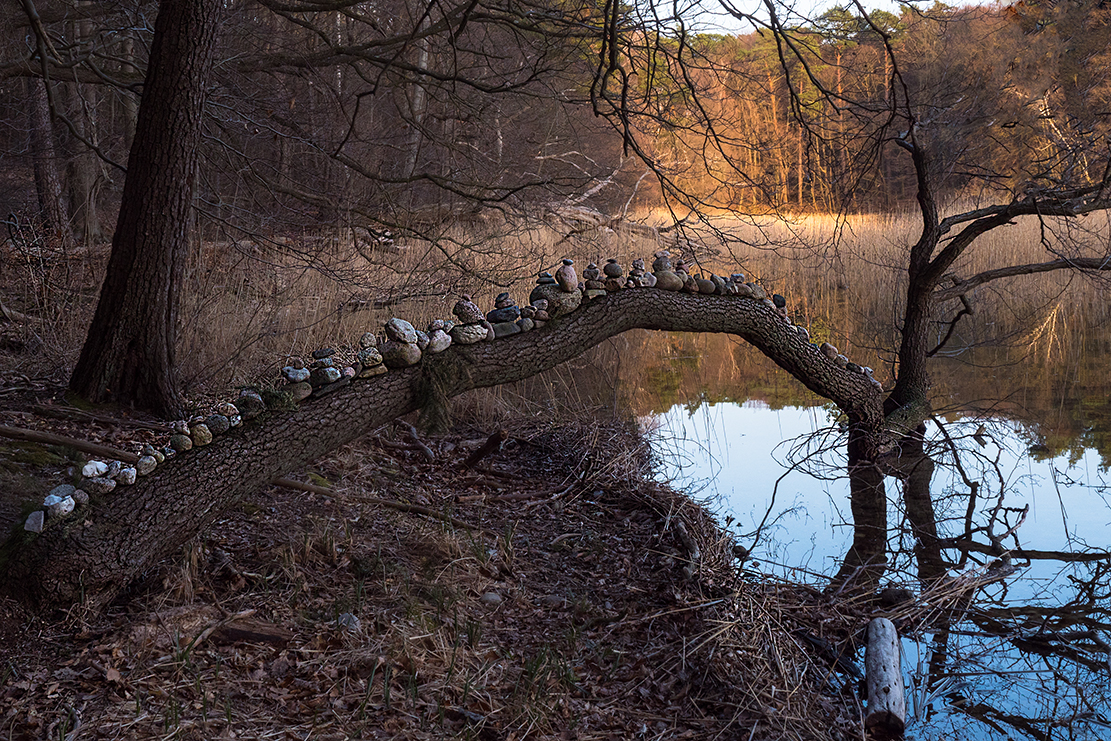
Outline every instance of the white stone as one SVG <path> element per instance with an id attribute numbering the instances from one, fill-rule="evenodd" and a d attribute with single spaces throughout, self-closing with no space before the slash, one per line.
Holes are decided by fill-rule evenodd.
<path id="1" fill-rule="evenodd" d="M 448 333 L 441 329 L 436 329 L 429 333 L 429 343 L 427 348 L 427 352 L 435 354 L 444 351 L 451 345 L 452 339 Z"/>
<path id="2" fill-rule="evenodd" d="M 89 478 L 100 477 L 107 473 L 108 469 L 108 464 L 104 461 L 93 460 L 86 463 L 82 469 L 82 477 Z"/>
<path id="3" fill-rule="evenodd" d="M 72 512 L 75 507 L 75 501 L 71 496 L 59 497 L 55 495 L 48 495 L 44 500 L 44 505 L 52 518 L 62 517 Z"/>
<path id="4" fill-rule="evenodd" d="M 45 518 L 45 514 L 43 510 L 36 510 L 29 515 L 25 521 L 24 528 L 27 531 L 37 533 L 41 533 L 43 528 Z"/>

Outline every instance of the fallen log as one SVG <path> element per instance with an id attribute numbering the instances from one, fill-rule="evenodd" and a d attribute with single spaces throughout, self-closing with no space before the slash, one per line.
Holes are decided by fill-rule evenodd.
<path id="1" fill-rule="evenodd" d="M 906 708 L 901 666 L 901 653 L 898 634 L 893 623 L 885 618 L 875 618 L 868 624 L 865 660 L 865 669 L 867 692 L 867 712 L 864 726 L 875 739 L 893 739 L 902 736 L 905 730 L 905 718 Z"/>

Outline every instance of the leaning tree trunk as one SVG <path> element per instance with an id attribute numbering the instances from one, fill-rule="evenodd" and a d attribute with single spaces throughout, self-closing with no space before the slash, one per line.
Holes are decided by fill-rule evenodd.
<path id="1" fill-rule="evenodd" d="M 218 0 L 162 0 L 155 26 L 154 38 L 106 277 L 92 324 L 70 382 L 70 389 L 90 401 L 101 402 L 117 399 L 168 416 L 180 415 L 182 403 L 173 367 L 181 280 L 188 253 L 189 232 L 206 86 L 212 66 L 222 1 Z"/>
<path id="2" fill-rule="evenodd" d="M 64 197 L 58 154 L 54 136 L 46 82 L 38 78 L 27 78 L 28 90 L 31 142 L 36 189 L 44 227 L 49 239 L 52 244 L 68 247 L 72 241 L 67 204 Z"/>
<path id="3" fill-rule="evenodd" d="M 441 354 L 428 356 L 418 365 L 364 381 L 357 381 L 321 398 L 307 401 L 294 411 L 272 411 L 221 436 L 208 445 L 168 461 L 150 477 L 110 495 L 85 516 L 60 521 L 35 538 L 23 533 L 6 543 L 7 585 L 27 601 L 47 610 L 84 600 L 93 608 L 103 605 L 128 584 L 210 525 L 235 501 L 314 459 L 427 402 L 449 398 L 467 390 L 521 380 L 568 360 L 611 336 L 633 328 L 732 333 L 747 340 L 815 392 L 837 403 L 848 415 L 855 429 L 872 431 L 854 436 L 854 449 L 869 454 L 878 448 L 883 429 L 881 393 L 867 376 L 836 367 L 763 302 L 737 298 L 673 293 L 652 288 L 613 293 L 537 330 L 470 346 L 453 346 Z"/>

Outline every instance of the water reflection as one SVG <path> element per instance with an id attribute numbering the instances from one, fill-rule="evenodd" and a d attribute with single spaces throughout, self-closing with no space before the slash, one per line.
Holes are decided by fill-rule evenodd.
<path id="1" fill-rule="evenodd" d="M 1027 426 L 1003 420 L 963 419 L 935 420 L 919 445 L 908 445 L 899 459 L 884 467 L 853 465 L 846 457 L 847 442 L 837 429 L 831 412 L 821 407 L 789 406 L 776 409 L 759 402 L 709 404 L 700 400 L 660 414 L 658 437 L 668 479 L 703 483 L 703 494 L 717 496 L 724 515 L 735 518 L 740 541 L 752 547 L 758 567 L 814 582 L 838 598 L 891 586 L 910 587 L 918 596 L 887 611 L 901 623 L 911 713 L 908 737 L 923 739 L 1093 739 L 1111 736 L 1111 570 L 1105 550 L 1111 513 L 1107 470 L 1099 450 L 1070 444 L 1058 456 L 1028 452 L 1032 432 Z"/>

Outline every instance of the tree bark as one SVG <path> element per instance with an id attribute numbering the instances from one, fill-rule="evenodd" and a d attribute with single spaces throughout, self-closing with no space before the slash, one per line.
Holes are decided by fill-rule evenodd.
<path id="1" fill-rule="evenodd" d="M 880 437 L 883 425 L 881 392 L 866 376 L 836 367 L 762 301 L 639 289 L 619 292 L 594 301 L 538 330 L 465 347 L 457 345 L 414 366 L 365 381 L 356 381 L 324 397 L 306 402 L 294 411 L 268 413 L 216 439 L 213 443 L 172 459 L 133 486 L 119 488 L 86 513 L 49 525 L 37 538 L 21 532 L 6 543 L 6 583 L 11 591 L 40 608 L 57 608 L 84 600 L 93 609 L 104 606 L 124 587 L 208 527 L 234 502 L 330 451 L 431 400 L 449 398 L 468 390 L 521 380 L 566 361 L 607 338 L 633 328 L 731 333 L 747 340 L 814 391 L 840 405 L 856 428 L 872 431 L 855 437 L 861 450 L 874 451 L 878 445 L 862 438 Z"/>
<path id="2" fill-rule="evenodd" d="M 222 3 L 217 0 L 163 0 L 160 6 L 149 63 L 110 260 L 95 316 L 69 385 L 74 392 L 93 402 L 124 400 L 138 407 L 168 416 L 179 416 L 183 405 L 173 367 L 181 280 L 188 253 L 189 232 L 206 86 L 212 65 Z"/>
<path id="3" fill-rule="evenodd" d="M 69 211 L 65 200 L 45 80 L 37 78 L 27 78 L 31 141 L 34 175 L 41 217 L 50 243 L 64 247 L 69 247 L 72 241 L 69 220 Z"/>

